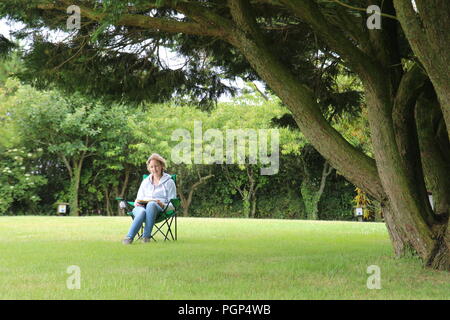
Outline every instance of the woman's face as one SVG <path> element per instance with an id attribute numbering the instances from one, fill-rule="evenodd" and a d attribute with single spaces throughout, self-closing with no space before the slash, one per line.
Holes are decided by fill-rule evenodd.
<path id="1" fill-rule="evenodd" d="M 157 160 L 151 160 L 149 164 L 148 163 L 148 168 L 150 172 L 150 173 L 154 174 L 158 176 L 161 176 L 162 174 L 162 167 L 161 163 Z"/>

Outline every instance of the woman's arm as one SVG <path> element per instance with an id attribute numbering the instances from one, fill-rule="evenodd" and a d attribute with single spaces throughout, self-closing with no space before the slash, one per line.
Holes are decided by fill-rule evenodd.
<path id="1" fill-rule="evenodd" d="M 177 197 L 176 192 L 176 187 L 175 182 L 171 179 L 168 184 L 168 201 L 172 200 L 170 199 L 175 199 Z"/>
<path id="2" fill-rule="evenodd" d="M 176 198 L 176 187 L 175 183 L 171 178 L 167 183 L 166 188 L 167 186 L 167 196 L 168 198 L 166 203 L 165 204 L 166 207 L 169 203 L 169 209 L 173 211 L 174 207 L 170 202 L 170 200 Z"/>
<path id="3" fill-rule="evenodd" d="M 140 200 L 143 200 L 144 194 L 144 184 L 145 178 L 141 183 L 141 184 L 138 191 L 134 204 L 136 206 L 143 206 L 136 201 Z"/>

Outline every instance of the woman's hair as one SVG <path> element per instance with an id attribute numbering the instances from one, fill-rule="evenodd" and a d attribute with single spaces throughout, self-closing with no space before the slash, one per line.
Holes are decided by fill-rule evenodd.
<path id="1" fill-rule="evenodd" d="M 160 162 L 162 166 L 162 171 L 166 171 L 165 170 L 167 167 L 166 160 L 161 156 L 159 154 L 153 153 L 148 159 L 146 163 L 148 168 L 150 163 L 152 160 L 156 160 Z"/>

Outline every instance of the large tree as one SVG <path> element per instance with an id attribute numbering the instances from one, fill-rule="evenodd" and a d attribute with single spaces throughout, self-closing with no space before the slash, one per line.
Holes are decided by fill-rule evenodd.
<path id="1" fill-rule="evenodd" d="M 133 1 L 1 0 L 0 12 L 25 23 L 35 31 L 41 27 L 57 29 L 66 27 L 67 7 L 75 4 L 81 8 L 82 28 L 65 41 L 55 44 L 35 35 L 33 49 L 28 56 L 28 67 L 34 71 L 28 78 L 39 84 L 56 83 L 74 89 L 97 85 L 94 76 L 78 85 L 73 80 L 86 75 L 77 73 L 92 62 L 99 80 L 111 74 L 119 60 L 107 60 L 114 51 L 119 58 L 128 53 L 124 42 L 141 48 L 130 62 L 132 67 L 139 65 L 137 57 L 154 63 L 154 49 L 163 44 L 192 57 L 193 69 L 205 72 L 201 65 L 221 66 L 224 76 L 242 75 L 261 79 L 289 108 L 302 132 L 327 161 L 350 181 L 381 201 L 387 226 L 396 254 L 401 255 L 411 249 L 421 257 L 426 265 L 438 269 L 450 270 L 449 187 L 449 115 L 448 65 L 450 54 L 448 38 L 450 7 L 447 0 L 415 0 L 416 10 L 409 0 L 235 0 L 183 1 L 179 0 Z M 318 66 L 322 60 L 322 66 L 341 65 L 359 77 L 364 88 L 374 154 L 372 159 L 350 144 L 323 116 L 327 106 L 323 89 L 326 78 Z M 381 29 L 367 29 L 366 7 L 376 4 L 383 9 Z M 158 69 L 152 64 L 145 73 L 133 73 L 151 84 L 158 80 Z M 433 211 L 428 200 L 426 181 L 440 202 Z M 430 113 L 435 114 L 432 119 L 423 119 Z"/>

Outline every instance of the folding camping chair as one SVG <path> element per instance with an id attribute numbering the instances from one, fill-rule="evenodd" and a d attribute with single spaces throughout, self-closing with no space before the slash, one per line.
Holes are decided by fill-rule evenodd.
<path id="1" fill-rule="evenodd" d="M 177 240 L 177 214 L 181 204 L 180 198 L 174 198 L 176 199 L 171 199 L 162 212 L 158 213 L 157 217 L 155 218 L 154 231 L 151 236 L 151 239 L 156 240 L 154 236 L 159 233 L 163 235 L 165 240 Z M 134 207 L 134 201 L 128 201 L 122 198 L 115 198 L 119 201 L 119 207 L 123 210 L 127 210 L 127 214 L 134 220 L 134 216 L 132 210 Z M 138 239 L 142 238 L 144 228 L 145 220 L 139 232 L 137 233 Z M 168 207 L 171 202 L 174 208 L 175 209 L 169 211 Z M 176 184 L 176 174 L 172 174 L 171 177 Z M 149 175 L 144 173 L 143 179 L 147 178 Z M 174 234 L 172 231 L 172 223 L 174 226 Z M 162 229 L 167 226 L 166 230 Z"/>

